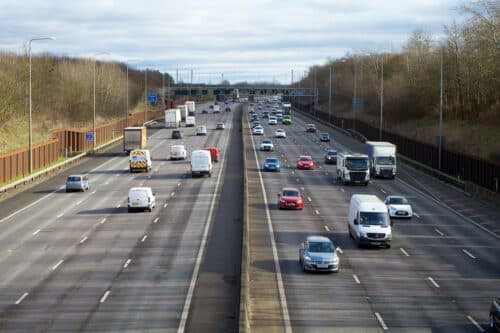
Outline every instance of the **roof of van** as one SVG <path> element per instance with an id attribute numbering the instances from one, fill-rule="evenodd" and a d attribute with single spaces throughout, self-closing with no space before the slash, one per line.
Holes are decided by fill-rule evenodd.
<path id="1" fill-rule="evenodd" d="M 368 211 L 387 212 L 387 208 L 383 201 L 376 196 L 377 195 L 357 194 L 353 194 L 351 198 L 351 201 L 356 201 L 360 210 L 364 211 Z"/>
<path id="2" fill-rule="evenodd" d="M 151 190 L 151 187 L 133 187 L 128 191 L 134 191 L 147 190 Z"/>

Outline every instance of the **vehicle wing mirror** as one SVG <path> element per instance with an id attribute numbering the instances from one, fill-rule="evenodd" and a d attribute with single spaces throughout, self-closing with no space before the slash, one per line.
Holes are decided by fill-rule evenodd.
<path id="1" fill-rule="evenodd" d="M 304 198 L 304 194 L 301 194 L 301 198 Z"/>
<path id="2" fill-rule="evenodd" d="M 358 219 L 354 219 L 353 223 L 354 225 L 358 225 L 359 224 Z"/>
<path id="3" fill-rule="evenodd" d="M 276 195 L 279 197 L 281 197 L 281 194 L 279 193 Z"/>

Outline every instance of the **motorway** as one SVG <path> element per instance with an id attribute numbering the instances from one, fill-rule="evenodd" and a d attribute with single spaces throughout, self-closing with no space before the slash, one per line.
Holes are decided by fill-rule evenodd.
<path id="1" fill-rule="evenodd" d="M 148 130 L 154 169 L 149 173 L 128 173 L 128 160 L 118 145 L 88 158 L 67 170 L 2 201 L 0 213 L 0 332 L 234 332 L 238 331 L 240 304 L 240 273 L 244 203 L 247 192 L 248 264 L 247 324 L 251 332 L 485 332 L 490 302 L 500 295 L 500 211 L 486 207 L 453 188 L 407 166 L 399 165 L 396 180 L 373 179 L 367 187 L 340 185 L 335 178 L 335 166 L 322 163 L 326 149 L 362 151 L 364 145 L 330 128 L 331 143 L 320 143 L 317 134 L 305 132 L 305 124 L 313 121 L 295 112 L 292 125 L 263 126 L 267 137 L 271 137 L 277 127 L 287 129 L 287 139 L 273 139 L 276 152 L 261 152 L 256 149 L 262 137 L 250 135 L 246 105 L 233 104 L 231 113 L 199 114 L 204 105 L 197 105 L 196 123 L 207 125 L 208 136 L 194 136 L 194 129 L 182 128 L 186 136 L 181 140 L 170 140 L 171 130 L 163 128 L 161 121 Z M 411 219 L 394 221 L 392 248 L 358 248 L 347 234 L 347 209 L 350 197 L 354 193 L 377 194 L 381 199 L 390 194 L 406 195 L 417 214 Z M 298 262 L 298 245 L 309 234 L 329 236 L 337 246 L 341 265 L 340 272 L 331 274 L 304 273 Z M 213 177 L 191 179 L 188 161 L 168 161 L 169 147 L 182 141 L 189 151 L 211 144 L 221 148 L 221 162 L 215 163 Z M 139 185 L 151 186 L 157 196 L 157 207 L 151 212 L 126 213 L 128 188 Z M 283 186 L 296 186 L 305 194 L 304 211 L 284 211 L 277 208 L 277 194 Z M 64 184 L 67 174 L 89 173 L 91 189 L 84 193 L 64 193 Z M 280 173 L 260 172 L 263 160 L 270 155 L 278 155 L 284 167 Z M 317 170 L 296 170 L 295 164 L 299 154 L 311 154 L 317 162 Z M 225 120 L 226 130 L 215 132 L 215 122 Z M 325 126 L 316 123 L 319 130 L 328 130 Z"/>
<path id="2" fill-rule="evenodd" d="M 3 201 L 0 221 L 0 332 L 99 331 L 176 332 L 195 331 L 204 320 L 198 313 L 212 282 L 216 284 L 221 296 L 212 302 L 212 311 L 203 312 L 217 322 L 212 331 L 235 331 L 238 326 L 241 237 L 241 204 L 243 197 L 243 186 L 227 188 L 224 178 L 242 179 L 242 168 L 226 168 L 226 159 L 241 160 L 241 112 L 203 115 L 198 105 L 197 123 L 207 125 L 208 136 L 195 136 L 195 128 L 183 129 L 185 136 L 182 140 L 170 140 L 171 129 L 163 129 L 161 123 L 149 130 L 148 147 L 152 153 L 153 169 L 150 173 L 128 173 L 128 156 L 121 152 L 120 144 L 89 159 L 57 176 Z M 188 159 L 184 161 L 168 161 L 169 146 L 183 142 L 189 152 L 211 144 L 221 148 L 221 162 L 215 163 L 213 177 L 191 179 Z M 156 194 L 157 207 L 150 213 L 127 213 L 127 190 L 134 186 L 150 186 Z M 88 173 L 91 189 L 84 193 L 65 193 L 64 184 L 67 174 Z M 214 130 L 216 121 L 226 122 L 226 130 Z M 235 197 L 236 207 L 232 208 L 222 204 Z M 223 255 L 228 245 L 233 251 Z M 215 217 L 219 218 L 214 226 Z"/>
<path id="3" fill-rule="evenodd" d="M 272 137 L 276 128 L 284 128 L 287 132 L 287 139 L 273 139 L 275 152 L 260 152 L 257 147 L 262 137 L 251 135 L 247 122 L 245 134 L 245 155 L 248 161 L 250 225 L 249 321 L 252 332 L 483 332 L 488 320 L 489 305 L 500 292 L 500 242 L 498 236 L 472 223 L 464 215 L 422 190 L 423 185 L 430 183 L 442 193 L 457 196 L 454 189 L 412 169 L 400 165 L 396 180 L 373 179 L 368 186 L 344 186 L 337 182 L 335 175 L 336 166 L 323 163 L 323 156 L 328 148 L 363 152 L 363 145 L 342 134 L 317 124 L 318 130 L 331 132 L 331 143 L 320 143 L 318 134 L 305 132 L 305 125 L 313 121 L 295 112 L 292 125 L 269 125 L 263 120 L 265 137 Z M 404 195 L 409 199 L 417 216 L 411 219 L 394 221 L 392 249 L 372 248 L 358 249 L 347 233 L 347 212 L 350 196 L 355 193 L 374 194 L 382 199 L 391 194 Z M 298 246 L 308 234 L 324 235 L 332 239 L 339 249 L 341 268 L 339 273 L 329 274 L 303 273 L 298 261 Z M 305 196 L 305 207 L 303 211 L 284 211 L 277 208 L 277 194 L 285 185 L 299 188 Z M 283 169 L 278 173 L 260 171 L 265 156 L 277 156 L 281 161 Z M 311 154 L 317 163 L 317 170 L 296 170 L 296 161 L 300 154 Z M 484 216 L 498 216 L 498 211 L 475 204 L 485 210 Z M 489 221 L 490 225 L 498 227 L 497 221 Z M 472 200 L 462 194 L 462 200 Z"/>

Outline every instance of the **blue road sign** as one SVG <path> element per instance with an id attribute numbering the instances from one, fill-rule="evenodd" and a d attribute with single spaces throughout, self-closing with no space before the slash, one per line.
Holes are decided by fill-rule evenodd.
<path id="1" fill-rule="evenodd" d="M 94 132 L 90 131 L 86 133 L 86 139 L 88 142 L 92 142 L 93 140 L 93 133 Z"/>
<path id="2" fill-rule="evenodd" d="M 151 103 L 156 103 L 157 99 L 157 94 L 153 92 L 151 93 L 149 93 L 148 96 L 148 101 Z"/>

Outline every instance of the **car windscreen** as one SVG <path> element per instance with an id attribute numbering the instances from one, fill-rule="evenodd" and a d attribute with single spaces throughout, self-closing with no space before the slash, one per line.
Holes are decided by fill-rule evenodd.
<path id="1" fill-rule="evenodd" d="M 71 176 L 67 178 L 67 181 L 72 182 L 74 182 L 81 181 L 81 177 Z"/>
<path id="2" fill-rule="evenodd" d="M 265 162 L 268 163 L 276 163 L 278 162 L 277 159 L 273 158 L 267 158 Z"/>
<path id="3" fill-rule="evenodd" d="M 364 225 L 372 225 L 385 226 L 389 225 L 389 218 L 387 213 L 375 212 L 361 212 L 360 215 L 360 219 L 359 224 Z"/>
<path id="4" fill-rule="evenodd" d="M 310 157 L 300 157 L 300 161 L 312 161 L 312 158 Z"/>
<path id="5" fill-rule="evenodd" d="M 335 250 L 332 243 L 328 242 L 309 242 L 308 249 L 309 252 L 322 253 L 331 253 Z"/>
<path id="6" fill-rule="evenodd" d="M 401 205 L 408 204 L 408 200 L 407 202 L 406 198 L 398 197 L 393 197 L 389 199 L 389 204 Z"/>
<path id="7" fill-rule="evenodd" d="M 335 151 L 328 151 L 328 155 L 332 156 L 336 156 L 337 154 L 337 152 Z"/>
<path id="8" fill-rule="evenodd" d="M 290 190 L 287 190 L 283 191 L 283 196 L 288 197 L 299 197 L 299 193 L 298 191 Z"/>

